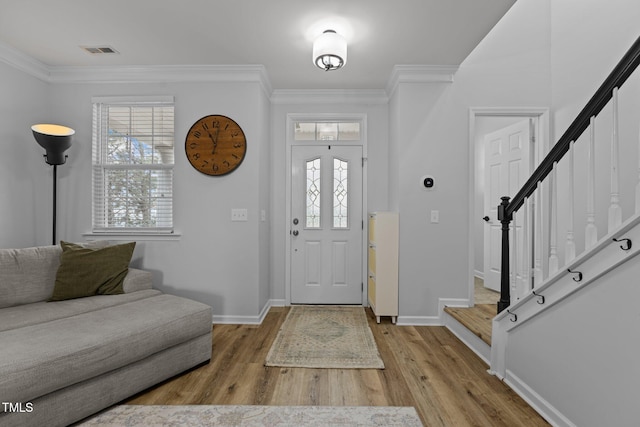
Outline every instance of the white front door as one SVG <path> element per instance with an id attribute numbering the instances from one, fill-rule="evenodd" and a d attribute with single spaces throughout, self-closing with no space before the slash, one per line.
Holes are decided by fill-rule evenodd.
<path id="1" fill-rule="evenodd" d="M 362 235 L 363 231 L 362 200 L 362 146 L 310 145 L 306 146 L 292 146 L 291 165 L 291 222 L 290 226 L 291 304 L 362 304 Z"/>
<path id="2" fill-rule="evenodd" d="M 522 186 L 530 174 L 530 164 L 532 145 L 531 140 L 532 126 L 530 118 L 484 136 L 485 154 L 485 181 L 484 204 L 485 211 L 484 246 L 484 287 L 500 292 L 501 258 L 501 223 L 498 219 L 497 208 L 503 196 L 513 197 Z M 515 221 L 516 227 L 516 244 L 522 244 L 522 222 Z M 518 250 L 517 254 L 522 254 L 522 250 Z"/>

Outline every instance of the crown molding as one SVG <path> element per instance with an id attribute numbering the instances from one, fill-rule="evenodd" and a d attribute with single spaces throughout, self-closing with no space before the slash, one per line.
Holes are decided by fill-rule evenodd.
<path id="1" fill-rule="evenodd" d="M 386 104 L 400 83 L 451 83 L 458 66 L 398 65 L 394 66 L 385 90 L 273 90 L 266 68 L 262 65 L 183 65 L 175 66 L 165 65 L 131 66 L 49 66 L 5 44 L 0 42 L 0 61 L 43 81 L 51 83 L 155 83 L 178 82 L 253 82 L 259 84 L 268 98 L 275 104 L 295 104 L 310 103 L 327 104 L 341 102 L 376 104 Z"/>
<path id="2" fill-rule="evenodd" d="M 155 83 L 178 82 L 251 82 L 258 83 L 269 98 L 273 90 L 264 65 L 191 65 L 169 66 L 165 65 L 121 66 L 53 66 L 45 64 L 7 45 L 0 43 L 0 61 L 48 83 Z"/>
<path id="3" fill-rule="evenodd" d="M 272 91 L 271 85 L 265 67 L 261 65 L 182 65 L 178 66 L 162 65 L 150 65 L 148 66 L 102 66 L 50 67 L 50 76 L 49 81 L 55 83 L 118 83 L 199 82 L 254 82 L 260 84 L 268 96 Z"/>
<path id="4" fill-rule="evenodd" d="M 454 75 L 458 69 L 458 66 L 442 65 L 396 65 L 393 69 L 388 81 L 386 88 L 387 95 L 391 97 L 400 83 L 452 83 L 454 80 Z"/>
<path id="5" fill-rule="evenodd" d="M 41 80 L 46 82 L 49 81 L 49 67 L 45 64 L 22 52 L 10 46 L 0 42 L 0 62 L 3 62 L 15 68 Z"/>
<path id="6" fill-rule="evenodd" d="M 271 104 L 332 104 L 339 103 L 362 104 L 388 104 L 388 96 L 384 90 L 361 90 L 355 89 L 351 90 L 331 89 L 315 89 L 309 90 L 287 89 L 278 89 L 273 91 L 271 98 Z"/>

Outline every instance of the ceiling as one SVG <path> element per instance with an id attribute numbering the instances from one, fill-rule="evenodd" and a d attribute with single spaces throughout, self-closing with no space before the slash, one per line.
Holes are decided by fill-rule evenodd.
<path id="1" fill-rule="evenodd" d="M 171 0 L 0 0 L 0 43 L 20 51 L 50 67 L 81 66 L 127 66 L 264 65 L 273 89 L 385 89 L 394 65 L 458 66 L 513 4 L 515 0 Z M 326 29 L 334 29 L 348 40 L 348 58 L 346 66 L 341 70 L 326 72 L 315 67 L 311 61 L 312 40 Z M 109 46 L 120 52 L 116 54 L 91 55 L 79 46 Z"/>

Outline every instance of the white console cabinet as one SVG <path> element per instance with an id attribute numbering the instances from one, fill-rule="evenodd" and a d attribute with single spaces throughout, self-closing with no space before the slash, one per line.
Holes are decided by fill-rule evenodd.
<path id="1" fill-rule="evenodd" d="M 380 323 L 380 316 L 390 316 L 395 325 L 398 314 L 398 243 L 399 221 L 398 212 L 374 212 L 369 214 L 368 264 L 368 301 L 376 317 L 377 322 Z"/>

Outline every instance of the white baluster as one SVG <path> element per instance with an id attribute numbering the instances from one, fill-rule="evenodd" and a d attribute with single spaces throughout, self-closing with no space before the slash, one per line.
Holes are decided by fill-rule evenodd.
<path id="1" fill-rule="evenodd" d="M 528 223 L 529 221 L 529 198 L 526 198 L 523 205 L 523 224 L 522 231 L 523 229 L 522 246 L 523 257 L 522 266 L 522 278 L 520 290 L 520 295 L 523 296 L 529 292 L 531 288 L 530 275 L 531 269 L 529 229 Z"/>
<path id="2" fill-rule="evenodd" d="M 613 125 L 611 147 L 611 193 L 610 206 L 608 212 L 608 233 L 618 229 L 622 222 L 622 213 L 619 201 L 619 142 L 618 103 L 618 88 L 614 88 L 612 94 L 613 121 Z"/>
<path id="3" fill-rule="evenodd" d="M 519 280 L 518 261 L 517 259 L 518 253 L 517 225 L 516 214 L 514 214 L 511 225 L 512 225 L 511 232 L 512 230 L 512 241 L 513 243 L 510 247 L 511 252 L 510 257 L 510 295 L 512 304 L 519 300 L 519 295 L 517 291 L 517 285 Z"/>
<path id="4" fill-rule="evenodd" d="M 636 186 L 635 193 L 635 212 L 639 214 L 640 214 L 640 134 L 639 132 L 638 143 L 639 141 L 638 150 L 638 182 Z"/>
<path id="5" fill-rule="evenodd" d="M 543 280 L 542 259 L 543 254 L 542 250 L 543 246 L 542 217 L 542 209 L 541 205 L 542 193 L 542 184 L 538 182 L 535 194 L 534 219 L 532 223 L 534 227 L 534 258 L 535 256 L 534 264 L 534 288 L 541 284 Z"/>
<path id="6" fill-rule="evenodd" d="M 569 175 L 568 198 L 567 227 L 567 231 L 565 247 L 565 264 L 569 263 L 576 257 L 576 251 L 573 228 L 574 218 L 573 220 L 574 214 L 574 147 L 575 141 L 571 141 L 569 149 Z"/>
<path id="7" fill-rule="evenodd" d="M 585 250 L 588 249 L 597 243 L 597 228 L 595 224 L 595 115 L 590 120 L 590 138 L 588 148 L 587 181 L 587 224 L 585 230 Z"/>
<path id="8" fill-rule="evenodd" d="M 557 253 L 557 202 L 558 204 L 557 195 L 557 162 L 554 162 L 551 177 L 551 213 L 550 236 L 549 263 L 549 276 L 551 276 L 558 271 L 559 263 Z"/>

